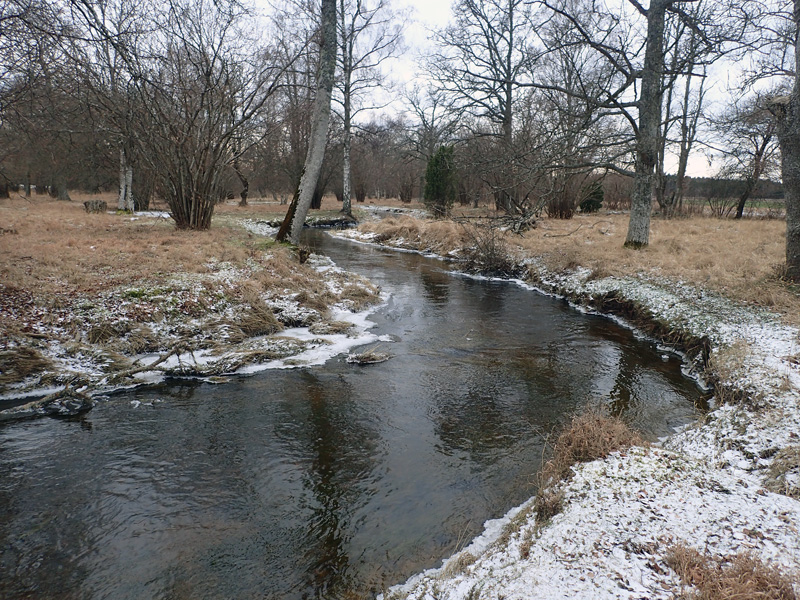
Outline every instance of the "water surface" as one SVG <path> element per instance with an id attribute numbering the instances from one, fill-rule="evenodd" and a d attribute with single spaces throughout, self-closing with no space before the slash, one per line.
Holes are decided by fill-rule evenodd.
<path id="1" fill-rule="evenodd" d="M 702 393 L 680 372 L 680 362 L 608 319 L 577 313 L 564 303 L 504 282 L 478 281 L 448 273 L 441 261 L 333 240 L 318 235 L 310 239 L 342 267 L 368 276 L 392 296 L 373 317 L 376 333 L 394 340 L 380 345 L 395 358 L 378 365 L 358 368 L 337 357 L 322 367 L 261 373 L 219 385 L 186 380 L 115 395 L 78 420 L 43 419 L 0 425 L 0 597 L 85 599 L 184 598 L 348 598 L 369 596 L 439 562 L 481 531 L 484 520 L 498 517 L 536 492 L 532 485 L 548 432 L 587 402 L 605 403 L 654 438 L 693 418 Z"/>

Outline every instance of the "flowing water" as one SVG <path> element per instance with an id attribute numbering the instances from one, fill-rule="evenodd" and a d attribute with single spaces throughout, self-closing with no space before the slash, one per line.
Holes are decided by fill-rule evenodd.
<path id="1" fill-rule="evenodd" d="M 0 597 L 78 599 L 351 598 L 368 596 L 438 563 L 482 530 L 482 524 L 530 498 L 548 432 L 587 402 L 605 402 L 653 438 L 695 418 L 703 393 L 681 373 L 680 361 L 608 319 L 578 313 L 562 302 L 505 282 L 479 281 L 448 273 L 442 261 L 338 241 L 316 233 L 310 240 L 341 266 L 369 277 L 392 296 L 372 317 L 375 333 L 392 338 L 379 349 L 395 355 L 389 362 L 359 368 L 335 357 L 322 367 L 264 372 L 220 385 L 184 380 L 115 395 L 79 420 L 39 419 L 0 426 Z"/>

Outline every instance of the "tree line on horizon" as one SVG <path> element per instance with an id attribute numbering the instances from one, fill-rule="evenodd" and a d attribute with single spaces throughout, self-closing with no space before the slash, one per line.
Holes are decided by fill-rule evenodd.
<path id="1" fill-rule="evenodd" d="M 405 86 L 390 86 L 391 61 L 403 52 L 402 27 L 409 16 L 383 0 L 281 0 L 267 16 L 241 0 L 0 0 L 0 179 L 31 192 L 33 184 L 66 198 L 69 189 L 118 190 L 120 209 L 142 208 L 155 196 L 165 199 L 178 228 L 208 228 L 216 202 L 234 195 L 244 204 L 255 193 L 288 202 L 304 186 L 313 207 L 325 192 L 334 192 L 350 214 L 352 198 L 392 196 L 405 200 L 424 194 L 428 164 L 447 147 L 455 176 L 447 194 L 463 204 L 487 203 L 507 214 L 571 217 L 583 195 L 600 181 L 608 195 L 629 197 L 631 216 L 626 245 L 639 248 L 649 243 L 649 220 L 654 206 L 667 217 L 680 212 L 700 181 L 687 177 L 689 159 L 700 154 L 722 158 L 717 180 L 742 182 L 728 187 L 740 206 L 783 174 L 790 234 L 799 184 L 787 176 L 787 160 L 800 160 L 793 148 L 795 131 L 797 14 L 792 3 L 776 0 L 666 0 L 607 2 L 595 0 L 455 0 L 450 23 L 433 33 L 434 49 L 420 59 L 421 78 Z M 725 90 L 721 109 L 708 109 L 713 69 L 723 61 L 735 67 L 736 88 Z M 318 99 L 330 85 L 329 117 L 324 120 Z M 390 100 L 402 109 L 389 116 L 383 109 Z"/>

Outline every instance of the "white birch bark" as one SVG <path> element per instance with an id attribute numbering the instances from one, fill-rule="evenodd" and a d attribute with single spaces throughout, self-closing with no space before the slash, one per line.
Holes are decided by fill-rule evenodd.
<path id="1" fill-rule="evenodd" d="M 135 208 L 132 183 L 133 177 L 133 166 L 128 162 L 125 172 L 125 190 L 126 194 L 125 199 L 125 206 L 124 210 L 131 212 L 134 212 Z"/>
<path id="2" fill-rule="evenodd" d="M 330 119 L 331 102 L 336 59 L 336 0 L 322 0 L 321 11 L 321 22 L 320 65 L 317 83 L 317 93 L 314 103 L 309 146 L 297 196 L 297 203 L 292 218 L 289 239 L 292 243 L 297 244 L 312 200 L 323 162 Z"/>
<path id="3" fill-rule="evenodd" d="M 133 167 L 128 161 L 125 149 L 120 147 L 119 187 L 118 210 L 133 212 L 135 207 L 133 197 L 132 187 L 133 171 Z"/>
<path id="4" fill-rule="evenodd" d="M 119 189 L 118 204 L 117 208 L 121 211 L 125 210 L 127 192 L 126 189 L 127 180 L 126 175 L 126 157 L 124 148 L 121 147 L 119 152 L 120 156 L 119 173 Z"/>

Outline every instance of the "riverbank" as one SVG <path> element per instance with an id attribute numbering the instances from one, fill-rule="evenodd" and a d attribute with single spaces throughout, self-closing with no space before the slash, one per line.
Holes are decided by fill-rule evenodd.
<path id="1" fill-rule="evenodd" d="M 380 291 L 364 278 L 341 270 L 328 259 L 277 243 L 265 236 L 273 230 L 250 216 L 222 212 L 210 231 L 180 233 L 163 213 L 113 214 L 87 214 L 79 203 L 9 200 L 0 204 L 0 219 L 5 224 L 0 237 L 0 404 L 0 419 L 48 414 L 65 415 L 90 409 L 99 394 L 168 377 L 213 377 L 231 373 L 314 364 L 375 338 L 367 332 L 366 309 L 380 301 Z"/>
<path id="2" fill-rule="evenodd" d="M 572 479 L 553 485 L 552 494 L 561 497 L 561 510 L 549 519 L 537 519 L 534 499 L 486 526 L 486 533 L 436 568 L 388 591 L 384 598 L 672 598 L 697 591 L 704 568 L 716 581 L 746 565 L 734 579 L 747 582 L 771 577 L 800 587 L 800 381 L 796 289 L 780 280 L 773 246 L 781 244 L 778 222 L 687 221 L 654 223 L 653 247 L 641 252 L 622 250 L 622 218 L 610 214 L 561 223 L 549 222 L 522 237 L 445 222 L 424 222 L 404 218 L 362 225 L 359 230 L 339 234 L 357 241 L 459 258 L 475 269 L 475 251 L 497 250 L 526 276 L 523 284 L 569 299 L 578 308 L 617 315 L 666 344 L 688 352 L 692 369 L 716 386 L 716 407 L 699 423 L 673 435 L 656 446 L 612 454 L 609 458 L 574 467 Z M 688 556 L 697 562 L 694 580 L 678 567 Z M 773 598 L 787 598 L 785 583 L 773 585 Z M 708 252 L 688 251 L 700 238 Z"/>

